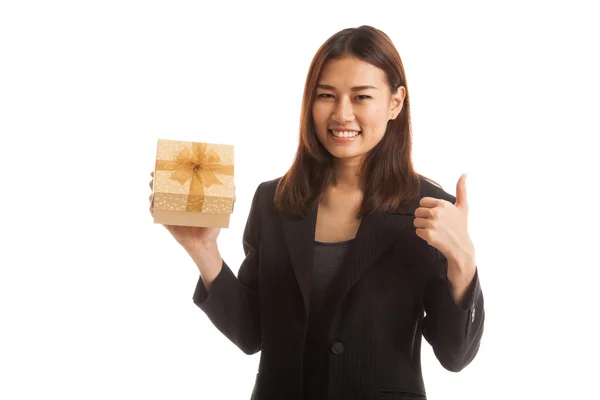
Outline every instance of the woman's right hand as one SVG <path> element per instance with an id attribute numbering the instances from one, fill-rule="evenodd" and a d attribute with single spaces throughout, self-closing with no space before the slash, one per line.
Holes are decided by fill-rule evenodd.
<path id="1" fill-rule="evenodd" d="M 195 227 L 167 225 L 163 225 L 186 251 L 191 254 L 204 250 L 214 249 L 216 246 L 217 239 L 222 228 Z M 150 212 L 153 216 L 153 196 L 152 192 L 149 198 L 150 204 Z M 149 185 L 152 190 L 153 187 L 153 182 L 154 172 L 150 172 L 152 178 Z M 234 204 L 235 202 L 235 194 L 234 196 Z"/>

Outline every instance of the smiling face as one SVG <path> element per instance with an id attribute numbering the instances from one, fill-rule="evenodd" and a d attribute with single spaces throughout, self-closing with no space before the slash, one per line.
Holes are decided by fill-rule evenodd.
<path id="1" fill-rule="evenodd" d="M 384 71 L 373 65 L 355 58 L 346 58 L 339 60 L 330 60 L 323 68 L 317 83 L 316 94 L 312 109 L 313 119 L 318 139 L 334 158 L 346 160 L 359 160 L 380 142 L 385 133 L 388 121 L 397 117 L 400 113 L 405 95 L 405 88 L 400 86 L 395 94 L 390 91 Z"/>

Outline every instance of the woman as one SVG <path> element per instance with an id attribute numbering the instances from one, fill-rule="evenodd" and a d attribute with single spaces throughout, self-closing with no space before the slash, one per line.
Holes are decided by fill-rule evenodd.
<path id="1" fill-rule="evenodd" d="M 421 335 L 429 342 L 442 365 L 453 372 L 463 369 L 476 356 L 483 331 L 484 305 L 475 262 L 475 251 L 467 231 L 467 208 L 464 176 L 458 181 L 456 198 L 415 172 L 412 167 L 409 96 L 402 61 L 388 36 L 375 28 L 365 26 L 340 31 L 327 40 L 317 52 L 308 73 L 303 100 L 299 147 L 292 167 L 283 177 L 260 184 L 255 193 L 242 241 L 246 257 L 236 276 L 220 256 L 217 244 L 218 229 L 166 226 L 197 264 L 201 274 L 193 299 L 218 329 L 246 354 L 262 353 L 252 399 L 384 399 L 425 398 L 420 359 Z"/>

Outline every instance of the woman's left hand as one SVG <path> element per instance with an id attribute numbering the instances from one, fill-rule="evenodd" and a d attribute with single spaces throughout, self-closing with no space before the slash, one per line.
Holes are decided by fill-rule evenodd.
<path id="1" fill-rule="evenodd" d="M 460 288 L 468 286 L 475 274 L 475 249 L 468 233 L 468 208 L 466 182 L 466 174 L 463 174 L 458 181 L 456 188 L 456 200 L 454 204 L 445 200 L 429 197 L 422 198 L 415 212 L 415 218 L 413 223 L 416 228 L 416 234 L 430 245 L 440 251 L 448 259 L 448 278 L 453 287 Z"/>

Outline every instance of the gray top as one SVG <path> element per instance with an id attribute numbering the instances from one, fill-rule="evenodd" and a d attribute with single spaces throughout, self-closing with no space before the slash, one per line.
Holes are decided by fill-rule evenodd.
<path id="1" fill-rule="evenodd" d="M 309 313 L 317 316 L 329 287 L 334 280 L 341 265 L 352 240 L 339 242 L 327 243 L 315 241 L 310 296 L 310 309 Z"/>

